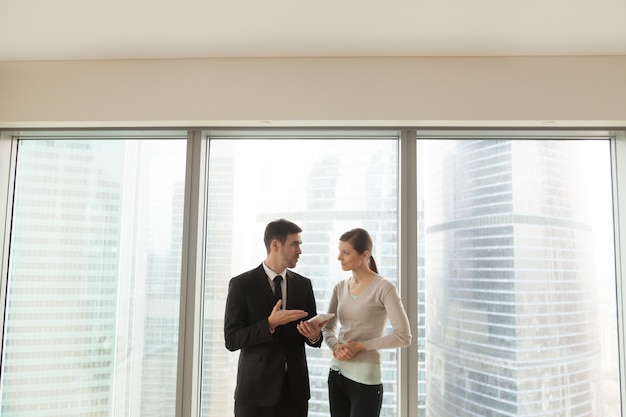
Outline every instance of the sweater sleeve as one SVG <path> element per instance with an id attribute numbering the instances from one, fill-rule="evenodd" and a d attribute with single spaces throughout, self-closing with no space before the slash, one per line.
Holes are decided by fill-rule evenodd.
<path id="1" fill-rule="evenodd" d="M 338 284 L 334 287 L 327 312 L 336 314 L 336 315 L 327 322 L 322 329 L 323 338 L 329 348 L 333 350 L 334 346 L 339 343 L 337 336 L 337 328 L 338 316 L 337 312 L 338 300 L 338 286 L 341 284 Z"/>
<path id="2" fill-rule="evenodd" d="M 392 332 L 379 338 L 362 341 L 366 350 L 373 350 L 403 347 L 410 346 L 412 338 L 409 321 L 404 307 L 395 285 L 389 281 L 385 281 L 385 285 L 382 286 L 380 295 L 382 303 L 392 328 Z"/>

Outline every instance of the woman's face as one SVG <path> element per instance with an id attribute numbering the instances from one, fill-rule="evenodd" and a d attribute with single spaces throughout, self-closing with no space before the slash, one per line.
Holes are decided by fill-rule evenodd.
<path id="1" fill-rule="evenodd" d="M 339 241 L 339 247 L 338 245 L 339 253 L 337 259 L 341 264 L 342 270 L 346 271 L 351 270 L 356 270 L 361 268 L 365 263 L 367 259 L 367 252 L 360 254 L 354 249 L 350 243 L 342 241 Z"/>

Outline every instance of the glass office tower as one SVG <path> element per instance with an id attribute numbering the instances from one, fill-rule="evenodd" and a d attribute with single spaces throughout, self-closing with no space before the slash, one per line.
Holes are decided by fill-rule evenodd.
<path id="1" fill-rule="evenodd" d="M 181 257 L 185 141 L 94 140 L 76 138 L 71 140 L 53 139 L 31 139 L 20 142 L 16 181 L 6 320 L 2 367 L 1 415 L 9 417 L 48 417 L 171 416 L 175 413 L 176 377 Z"/>
<path id="2" fill-rule="evenodd" d="M 12 313 L 7 320 L 4 362 L 11 365 L 3 367 L 2 415 L 31 416 L 75 415 L 82 416 L 109 416 L 113 407 L 112 396 L 120 381 L 129 382 L 125 367 L 120 368 L 119 381 L 114 381 L 110 366 L 115 360 L 116 323 L 119 317 L 117 308 L 119 257 L 119 244 L 121 237 L 122 167 L 118 158 L 111 159 L 108 166 L 99 165 L 95 153 L 121 151 L 120 146 L 104 147 L 97 143 L 59 142 L 50 140 L 29 142 L 22 144 L 17 176 L 18 182 L 15 202 L 14 233 L 11 250 L 10 286 L 8 300 Z M 127 337 L 130 325 L 125 325 L 120 329 Z M 73 404 L 69 415 L 67 404 Z"/>
<path id="3" fill-rule="evenodd" d="M 427 333 L 426 360 L 427 365 L 426 408 L 429 417 L 582 416 L 612 415 L 602 409 L 599 399 L 609 363 L 603 360 L 599 338 L 604 329 L 598 323 L 600 302 L 595 294 L 601 282 L 592 272 L 592 231 L 585 196 L 574 192 L 580 185 L 584 169 L 576 166 L 576 144 L 564 141 L 467 140 L 463 141 L 436 141 L 426 144 L 425 195 L 424 217 Z M 616 380 L 615 368 L 606 378 Z"/>

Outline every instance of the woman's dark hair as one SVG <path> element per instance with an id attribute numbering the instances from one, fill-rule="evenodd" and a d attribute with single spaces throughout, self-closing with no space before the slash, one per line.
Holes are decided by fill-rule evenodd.
<path id="1" fill-rule="evenodd" d="M 370 252 L 369 263 L 369 267 L 373 272 L 378 273 L 378 270 L 372 254 L 373 242 L 371 237 L 368 232 L 364 229 L 360 228 L 355 228 L 342 234 L 339 240 L 344 242 L 348 242 L 357 252 L 357 253 L 361 254 L 366 251 Z"/>
<path id="2" fill-rule="evenodd" d="M 302 229 L 294 223 L 284 219 L 279 219 L 269 223 L 266 227 L 264 235 L 264 242 L 267 252 L 269 253 L 272 240 L 277 239 L 284 245 L 289 234 L 294 234 L 301 233 Z"/>

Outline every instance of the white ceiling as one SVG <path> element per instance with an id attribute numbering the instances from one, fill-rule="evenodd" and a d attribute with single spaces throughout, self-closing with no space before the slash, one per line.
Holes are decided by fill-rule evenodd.
<path id="1" fill-rule="evenodd" d="M 0 60 L 102 59 L 155 58 L 336 56 L 504 56 L 543 55 L 626 55 L 626 0 L 295 0 L 0 0 Z"/>

